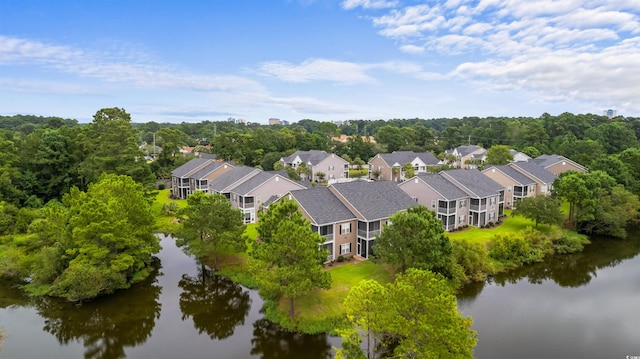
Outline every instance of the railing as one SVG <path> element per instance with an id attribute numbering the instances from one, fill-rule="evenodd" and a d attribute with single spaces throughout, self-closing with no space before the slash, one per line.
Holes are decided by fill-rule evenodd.
<path id="1" fill-rule="evenodd" d="M 456 210 L 455 206 L 453 207 L 447 207 L 449 208 L 443 207 L 438 207 L 438 213 L 447 214 L 452 214 L 456 212 Z"/>
<path id="2" fill-rule="evenodd" d="M 485 205 L 470 205 L 470 210 L 473 211 L 485 211 L 487 208 L 487 206 Z"/>
<path id="3" fill-rule="evenodd" d="M 331 234 L 321 235 L 321 237 L 325 238 L 325 242 L 329 241 L 333 241 L 334 240 L 334 236 L 332 232 Z"/>
<path id="4" fill-rule="evenodd" d="M 358 236 L 363 238 L 370 239 L 375 238 L 376 235 L 380 234 L 381 230 L 380 229 L 367 231 L 368 230 L 360 230 L 359 228 L 358 232 Z"/>

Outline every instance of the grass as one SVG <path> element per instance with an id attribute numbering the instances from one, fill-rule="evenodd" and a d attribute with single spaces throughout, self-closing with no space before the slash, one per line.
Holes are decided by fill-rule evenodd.
<path id="1" fill-rule="evenodd" d="M 507 211 L 508 215 L 499 226 L 481 229 L 482 228 L 473 227 L 460 231 L 448 233 L 448 237 L 452 240 L 466 240 L 472 242 L 488 245 L 493 239 L 495 235 L 498 235 L 516 233 L 524 230 L 528 227 L 535 228 L 535 222 L 522 216 L 511 216 L 509 211 Z M 546 225 L 540 224 L 537 229 L 541 232 L 548 233 L 552 231 L 553 227 Z"/>
<path id="2" fill-rule="evenodd" d="M 176 199 L 170 199 L 170 189 L 163 190 L 159 190 L 151 206 L 152 213 L 156 219 L 156 231 L 164 233 L 172 233 L 176 230 L 175 216 L 166 216 L 161 213 L 163 205 L 173 202 L 177 203 L 180 208 L 186 207 L 187 204 L 186 200 Z"/>

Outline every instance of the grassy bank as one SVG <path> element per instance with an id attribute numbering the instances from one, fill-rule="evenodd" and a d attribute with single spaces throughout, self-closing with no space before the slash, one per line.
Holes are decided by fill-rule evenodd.
<path id="1" fill-rule="evenodd" d="M 159 190 L 156 195 L 151 207 L 152 214 L 156 219 L 156 231 L 163 233 L 174 233 L 177 227 L 175 216 L 171 215 L 162 215 L 162 207 L 171 203 L 176 203 L 180 209 L 187 206 L 186 200 L 170 199 L 170 189 L 166 189 L 164 190 Z"/>

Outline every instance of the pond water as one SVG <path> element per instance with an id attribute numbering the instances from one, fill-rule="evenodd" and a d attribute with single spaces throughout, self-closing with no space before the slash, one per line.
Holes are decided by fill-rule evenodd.
<path id="1" fill-rule="evenodd" d="M 30 299 L 8 283 L 0 283 L 0 325 L 7 334 L 0 357 L 8 359 L 39 358 L 254 358 L 303 359 L 330 358 L 333 354 L 332 346 L 339 346 L 340 339 L 323 335 L 297 335 L 286 332 L 265 320 L 260 312 L 262 301 L 256 291 L 249 290 L 203 270 L 193 259 L 182 252 L 170 237 L 162 237 L 157 273 L 146 281 L 113 295 L 78 306 L 54 299 Z M 499 275 L 484 283 L 476 283 L 465 287 L 459 297 L 460 311 L 473 317 L 479 340 L 475 353 L 477 358 L 487 359 L 518 358 L 623 358 L 640 353 L 640 235 L 636 234 L 626 241 L 596 240 L 580 254 L 553 257 L 545 262 Z"/>
<path id="2" fill-rule="evenodd" d="M 160 268 L 155 275 L 127 290 L 78 306 L 62 301 L 50 299 L 29 299 L 7 283 L 0 284 L 0 325 L 7 335 L 0 358 L 13 359 L 36 358 L 93 358 L 97 359 L 134 358 L 296 358 L 311 359 L 330 358 L 333 354 L 332 345 L 339 345 L 339 340 L 325 335 L 300 335 L 289 333 L 265 320 L 260 312 L 262 301 L 256 291 L 250 290 L 205 271 L 190 257 L 177 248 L 172 238 L 162 236 L 162 250 L 158 255 Z"/>

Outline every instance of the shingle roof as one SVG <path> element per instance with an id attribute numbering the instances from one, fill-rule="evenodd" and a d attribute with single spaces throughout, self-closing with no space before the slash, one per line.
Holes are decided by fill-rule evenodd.
<path id="1" fill-rule="evenodd" d="M 172 177 L 183 177 L 187 175 L 194 170 L 208 162 L 212 162 L 212 159 L 199 158 L 195 158 L 180 166 L 172 171 Z"/>
<path id="2" fill-rule="evenodd" d="M 248 194 L 256 188 L 270 180 L 274 177 L 278 176 L 284 181 L 289 181 L 287 177 L 282 175 L 278 173 L 262 171 L 243 182 L 238 184 L 234 187 L 229 189 L 231 193 L 232 192 L 243 196 Z M 292 183 L 296 182 L 290 181 Z M 303 187 L 302 185 L 299 186 Z"/>
<path id="3" fill-rule="evenodd" d="M 239 180 L 246 176 L 255 171 L 257 175 L 259 171 L 258 169 L 251 167 L 241 166 L 239 167 L 235 167 L 226 173 L 217 178 L 210 183 L 210 187 L 213 191 L 221 193 L 224 191 L 228 191 L 228 187 L 232 185 Z"/>
<path id="4" fill-rule="evenodd" d="M 483 174 L 479 170 L 473 169 L 469 170 L 461 169 L 451 170 L 440 172 L 444 178 L 451 178 L 460 184 L 470 192 L 469 195 L 474 196 L 478 198 L 482 198 L 494 195 L 504 189 L 502 186 Z"/>
<path id="5" fill-rule="evenodd" d="M 311 165 L 316 165 L 321 162 L 325 159 L 331 155 L 325 151 L 317 150 L 311 150 L 309 151 L 297 151 L 291 155 L 283 158 L 285 163 L 292 163 L 295 158 L 299 156 L 302 162 L 307 163 L 311 163 Z"/>
<path id="6" fill-rule="evenodd" d="M 357 218 L 326 186 L 318 186 L 313 188 L 308 189 L 291 191 L 290 193 L 311 218 L 315 225 L 320 225 L 355 219 Z"/>
<path id="7" fill-rule="evenodd" d="M 552 173 L 536 163 L 531 161 L 523 161 L 519 162 L 513 162 L 508 166 L 515 166 L 521 169 L 535 178 L 539 180 L 544 183 L 551 183 L 555 180 L 556 176 Z"/>
<path id="8" fill-rule="evenodd" d="M 513 179 L 517 184 L 524 185 L 535 184 L 535 180 L 530 178 L 513 168 L 508 165 L 494 165 L 487 168 L 484 172 L 494 167 L 498 170 L 502 172 L 506 175 Z"/>
<path id="9" fill-rule="evenodd" d="M 190 175 L 191 178 L 200 179 L 212 172 L 216 169 L 224 165 L 224 164 L 229 165 L 231 164 L 224 162 L 212 162 L 208 164 L 207 164 L 201 169 L 194 173 Z"/>
<path id="10" fill-rule="evenodd" d="M 430 152 L 422 152 L 418 153 L 411 151 L 395 151 L 391 153 L 383 153 L 378 155 L 390 166 L 392 166 L 397 163 L 401 166 L 406 163 L 411 163 L 415 158 L 419 158 L 427 165 L 434 165 L 438 163 L 438 159 Z"/>
<path id="11" fill-rule="evenodd" d="M 373 220 L 387 218 L 396 212 L 404 210 L 413 205 L 416 205 L 415 201 L 394 182 L 388 181 L 369 182 L 361 181 L 351 181 L 353 182 L 339 183 L 330 185 L 336 190 L 367 220 Z"/>
<path id="12" fill-rule="evenodd" d="M 581 168 L 585 167 L 563 156 L 555 154 L 551 155 L 541 155 L 531 160 L 534 162 L 541 166 L 541 167 L 546 168 L 553 165 L 563 161 L 569 162 Z"/>
<path id="13" fill-rule="evenodd" d="M 456 148 L 457 152 L 462 156 L 465 156 L 479 149 L 482 149 L 482 147 L 475 145 L 470 145 L 466 146 L 460 146 Z"/>
<path id="14" fill-rule="evenodd" d="M 450 200 L 468 197 L 466 193 L 451 183 L 451 182 L 444 178 L 439 174 L 428 174 L 419 174 L 418 177 L 439 193 L 444 197 L 444 199 Z"/>

